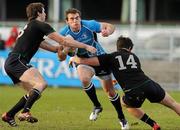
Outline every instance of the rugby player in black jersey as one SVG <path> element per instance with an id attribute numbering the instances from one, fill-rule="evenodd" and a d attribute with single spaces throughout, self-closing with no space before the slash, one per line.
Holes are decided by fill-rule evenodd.
<path id="1" fill-rule="evenodd" d="M 124 106 L 127 107 L 128 112 L 129 112 L 137 118 L 141 120 L 150 125 L 153 129 L 154 130 L 160 130 L 160 126 L 153 120 L 140 108 L 145 100 L 146 99 L 147 99 L 152 103 L 159 103 L 171 109 L 177 113 L 179 116 L 180 114 L 180 104 L 175 101 L 158 83 L 154 81 L 144 74 L 144 72 L 142 71 L 140 62 L 138 57 L 133 53 L 131 51 L 133 47 L 133 44 L 130 38 L 124 37 L 123 38 L 122 36 L 118 38 L 117 43 L 117 51 L 110 54 L 106 54 L 91 58 L 84 58 L 72 57 L 70 61 L 72 64 L 72 62 L 91 65 L 101 65 L 107 68 L 110 68 L 116 79 L 122 88 L 124 92 L 124 96 L 123 96 L 121 101 Z"/>
<path id="2" fill-rule="evenodd" d="M 13 50 L 9 54 L 4 66 L 6 72 L 15 84 L 20 83 L 23 87 L 28 93 L 22 97 L 14 107 L 13 107 L 7 112 L 2 115 L 2 120 L 8 123 L 12 126 L 17 126 L 17 125 L 14 118 L 16 113 L 23 109 L 21 113 L 17 116 L 20 121 L 27 121 L 33 123 L 38 121 L 38 119 L 32 116 L 30 112 L 30 110 L 35 101 L 39 98 L 44 89 L 46 88 L 47 84 L 46 82 L 38 70 L 30 65 L 29 64 L 29 63 L 31 59 L 38 50 L 39 48 L 40 47 L 49 51 L 56 52 L 57 52 L 60 47 L 56 46 L 56 47 L 49 44 L 44 41 L 43 37 L 46 36 L 54 40 L 60 44 L 67 46 L 80 48 L 84 48 L 89 51 L 93 53 L 97 50 L 93 47 L 74 40 L 73 39 L 64 37 L 58 34 L 49 24 L 45 23 L 46 14 L 44 9 L 44 5 L 41 3 L 32 3 L 28 5 L 26 9 L 26 13 L 28 18 L 28 23 L 24 28 L 24 29 L 19 35 L 17 39 L 16 44 Z"/>

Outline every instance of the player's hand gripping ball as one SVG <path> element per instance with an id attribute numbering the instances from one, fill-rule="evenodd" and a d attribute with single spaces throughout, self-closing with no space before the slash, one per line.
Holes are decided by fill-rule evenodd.
<path id="1" fill-rule="evenodd" d="M 77 49 L 72 47 L 70 48 L 69 49 L 68 55 L 71 57 L 75 56 L 76 50 Z"/>
<path id="2" fill-rule="evenodd" d="M 67 53 L 66 55 L 63 49 L 65 48 L 63 46 L 59 46 L 57 53 L 58 58 L 60 61 L 64 61 L 66 59 Z"/>

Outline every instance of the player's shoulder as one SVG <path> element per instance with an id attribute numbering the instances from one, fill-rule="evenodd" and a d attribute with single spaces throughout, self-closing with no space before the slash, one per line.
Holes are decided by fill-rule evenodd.
<path id="1" fill-rule="evenodd" d="M 134 55 L 132 56 L 138 57 L 134 52 L 130 51 L 129 54 L 130 55 Z"/>
<path id="2" fill-rule="evenodd" d="M 31 20 L 30 23 L 31 24 L 45 24 L 45 22 L 42 22 L 38 20 L 33 19 L 35 20 Z"/>
<path id="3" fill-rule="evenodd" d="M 71 30 L 69 29 L 68 25 L 66 25 L 62 27 L 59 31 L 60 34 L 65 34 L 69 31 Z"/>
<path id="4" fill-rule="evenodd" d="M 87 26 L 92 25 L 98 23 L 100 23 L 95 20 L 81 20 L 82 24 L 83 25 Z"/>
<path id="5" fill-rule="evenodd" d="M 48 24 L 48 23 L 37 20 L 31 20 L 29 23 L 29 25 L 41 28 L 43 27 L 43 28 L 51 25 Z"/>
<path id="6" fill-rule="evenodd" d="M 68 27 L 70 26 L 67 25 L 63 26 L 60 30 L 60 31 L 63 30 L 68 30 L 70 28 Z"/>
<path id="7" fill-rule="evenodd" d="M 89 29 L 90 30 L 97 32 L 100 32 L 100 23 L 95 20 L 82 20 L 82 26 Z"/>
<path id="8" fill-rule="evenodd" d="M 120 51 L 116 51 L 108 54 L 112 56 L 111 57 L 121 56 L 122 57 L 128 57 L 131 53 L 121 50 Z"/>
<path id="9" fill-rule="evenodd" d="M 109 53 L 109 55 L 114 55 L 112 56 L 117 55 L 121 55 L 123 53 L 120 51 L 117 51 Z"/>

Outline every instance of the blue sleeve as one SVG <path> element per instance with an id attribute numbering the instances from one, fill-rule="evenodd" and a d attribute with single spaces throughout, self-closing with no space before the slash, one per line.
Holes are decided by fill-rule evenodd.
<path id="1" fill-rule="evenodd" d="M 68 32 L 68 28 L 69 27 L 65 26 L 64 27 L 60 29 L 59 34 L 64 35 L 62 36 L 66 36 L 67 30 Z"/>
<path id="2" fill-rule="evenodd" d="M 100 33 L 101 31 L 101 26 L 100 22 L 98 22 L 95 20 L 82 20 L 82 23 L 90 29 L 95 32 Z"/>

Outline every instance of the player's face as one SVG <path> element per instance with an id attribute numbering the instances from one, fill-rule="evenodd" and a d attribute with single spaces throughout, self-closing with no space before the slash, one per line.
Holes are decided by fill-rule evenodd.
<path id="1" fill-rule="evenodd" d="M 67 19 L 66 22 L 70 27 L 72 30 L 76 32 L 80 30 L 81 24 L 81 19 L 78 13 L 74 14 L 71 13 L 67 15 Z"/>
<path id="2" fill-rule="evenodd" d="M 45 10 L 46 9 L 42 8 L 42 13 L 39 13 L 39 16 L 42 22 L 43 21 L 44 22 L 46 18 L 46 15 Z"/>

